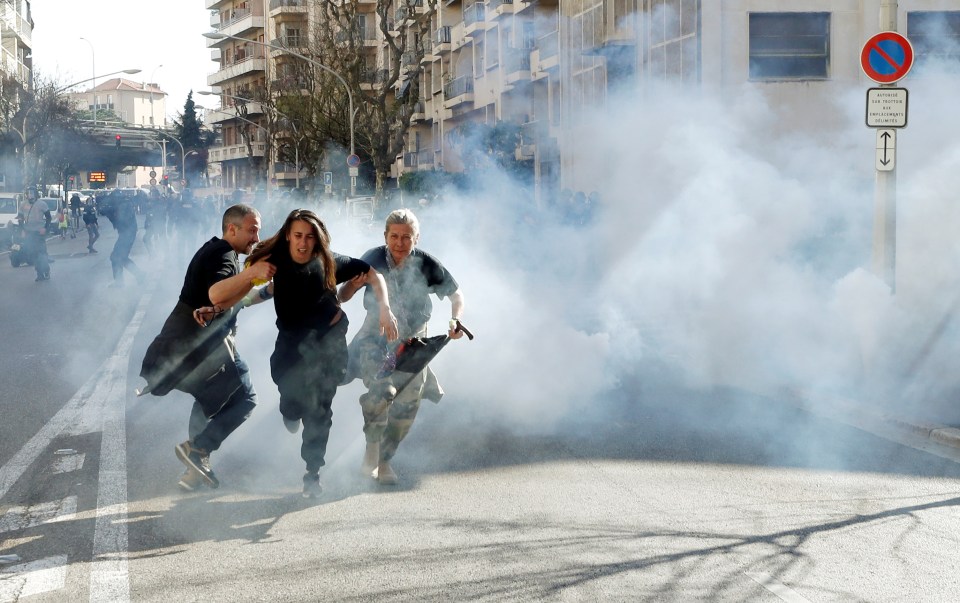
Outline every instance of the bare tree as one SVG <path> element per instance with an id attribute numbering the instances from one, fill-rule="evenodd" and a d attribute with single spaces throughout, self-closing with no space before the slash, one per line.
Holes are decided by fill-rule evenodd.
<path id="1" fill-rule="evenodd" d="M 327 133 L 344 148 L 348 148 L 350 118 L 344 81 L 353 96 L 356 113 L 354 119 L 355 141 L 358 154 L 369 161 L 374 168 L 377 194 L 381 194 L 393 163 L 402 150 L 414 107 L 418 101 L 422 74 L 420 64 L 425 52 L 425 40 L 429 40 L 431 19 L 437 8 L 437 0 L 377 0 L 371 13 L 372 3 L 355 0 L 317 0 L 315 26 L 305 52 L 306 56 L 325 66 L 343 78 L 343 82 L 329 73 L 302 62 L 297 68 L 309 73 L 303 83 L 311 85 L 310 109 L 321 118 L 316 131 Z M 304 71 L 289 74 L 299 78 Z"/>

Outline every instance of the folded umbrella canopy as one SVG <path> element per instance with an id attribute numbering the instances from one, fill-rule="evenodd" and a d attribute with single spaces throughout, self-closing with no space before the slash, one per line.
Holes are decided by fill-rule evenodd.
<path id="1" fill-rule="evenodd" d="M 409 377 L 395 384 L 397 394 L 405 388 L 414 378 L 418 374 L 426 368 L 429 363 L 447 344 L 450 340 L 449 335 L 438 335 L 431 337 L 416 337 L 407 339 L 400 343 L 394 351 L 388 351 L 380 370 L 377 375 L 376 379 L 385 379 L 397 372 L 408 373 Z M 458 320 L 455 330 L 463 332 L 470 340 L 474 338 L 473 334 Z"/>

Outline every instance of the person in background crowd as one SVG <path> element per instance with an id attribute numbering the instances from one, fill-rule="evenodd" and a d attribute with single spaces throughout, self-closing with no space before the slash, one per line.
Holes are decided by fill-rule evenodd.
<path id="1" fill-rule="evenodd" d="M 74 192 L 69 200 L 69 204 L 72 222 L 72 226 L 74 233 L 74 239 L 76 234 L 79 229 L 80 217 L 82 206 L 82 201 L 78 193 Z"/>
<path id="2" fill-rule="evenodd" d="M 35 193 L 28 193 L 26 204 L 21 223 L 25 237 L 24 245 L 27 255 L 34 258 L 34 266 L 36 273 L 36 282 L 50 280 L 50 269 L 46 243 L 46 236 L 51 226 L 52 220 L 50 210 L 45 201 L 35 198 Z"/>
<path id="3" fill-rule="evenodd" d="M 187 467 L 178 484 L 181 489 L 192 490 L 204 483 L 214 488 L 220 485 L 210 463 L 210 455 L 252 414 L 257 397 L 246 365 L 236 349 L 236 306 L 257 282 L 270 280 L 276 271 L 275 266 L 265 260 L 240 270 L 239 254 L 249 254 L 258 242 L 261 224 L 259 212 L 247 205 L 233 205 L 222 216 L 222 237 L 213 237 L 201 246 L 189 263 L 177 304 L 164 324 L 160 333 L 149 346 L 142 363 L 141 374 L 149 384 L 143 391 L 163 396 L 173 388 L 193 395 L 195 400 L 188 425 L 188 439 L 175 447 L 176 456 Z"/>
<path id="4" fill-rule="evenodd" d="M 65 207 L 57 212 L 56 219 L 59 233 L 61 239 L 65 239 L 69 228 L 69 209 Z"/>
<path id="5" fill-rule="evenodd" d="M 111 222 L 117 231 L 118 237 L 110 256 L 114 281 L 110 286 L 115 288 L 122 287 L 124 283 L 124 269 L 132 272 L 138 281 L 143 281 L 144 274 L 130 258 L 130 254 L 134 245 L 138 228 L 135 205 L 137 199 L 117 189 L 107 197 L 102 212 Z"/>
<path id="6" fill-rule="evenodd" d="M 97 254 L 98 252 L 93 246 L 100 237 L 98 219 L 95 205 L 92 198 L 86 205 L 83 212 L 83 220 L 88 233 L 88 250 L 90 254 Z"/>
<path id="7" fill-rule="evenodd" d="M 384 388 L 376 381 L 386 353 L 386 344 L 379 332 L 378 317 L 382 311 L 368 289 L 363 300 L 367 313 L 366 319 L 350 345 L 352 372 L 358 372 L 368 390 L 360 399 L 367 445 L 361 469 L 385 485 L 395 485 L 399 480 L 390 463 L 400 443 L 410 431 L 423 397 L 439 402 L 442 391 L 431 369 L 427 367 L 417 375 L 399 393 L 394 386 Z M 397 209 L 386 216 L 384 237 L 385 245 L 368 250 L 361 258 L 384 276 L 393 310 L 397 317 L 401 342 L 413 337 L 427 337 L 427 324 L 432 314 L 431 294 L 449 298 L 451 319 L 448 334 L 451 339 L 459 339 L 464 333 L 456 328 L 464 307 L 464 297 L 456 281 L 437 258 L 416 248 L 419 237 L 419 220 L 410 209 Z M 340 299 L 345 302 L 351 298 L 363 283 L 351 281 L 340 287 Z"/>
<path id="8" fill-rule="evenodd" d="M 326 463 L 324 459 L 332 421 L 332 402 L 338 386 L 344 379 L 348 357 L 346 341 L 348 321 L 337 299 L 336 285 L 356 277 L 371 286 L 379 308 L 375 332 L 391 341 L 397 338 L 396 320 L 391 312 L 386 287 L 382 277 L 366 262 L 331 252 L 329 233 L 320 218 L 312 211 L 298 208 L 289 214 L 278 232 L 258 246 L 248 259 L 252 267 L 268 259 L 277 266 L 273 281 L 247 298 L 247 303 L 255 303 L 273 297 L 277 319 L 278 337 L 270 360 L 272 377 L 280 392 L 279 408 L 287 429 L 294 434 L 303 423 L 301 455 L 306 464 L 306 473 L 303 478 L 303 496 L 316 498 L 322 491 L 318 470 Z"/>

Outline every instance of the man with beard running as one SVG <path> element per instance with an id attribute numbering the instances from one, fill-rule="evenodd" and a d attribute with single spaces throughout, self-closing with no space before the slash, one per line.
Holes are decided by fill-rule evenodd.
<path id="1" fill-rule="evenodd" d="M 164 395 L 174 388 L 193 395 L 195 399 L 188 426 L 189 439 L 175 447 L 176 456 L 188 467 L 178 483 L 183 490 L 192 490 L 203 482 L 216 489 L 219 482 L 210 465 L 210 454 L 218 449 L 224 440 L 250 416 L 256 404 L 256 396 L 246 363 L 238 355 L 235 345 L 237 304 L 251 289 L 255 282 L 269 281 L 277 269 L 266 260 L 241 270 L 238 254 L 249 254 L 258 242 L 261 225 L 260 214 L 251 206 L 240 204 L 227 208 L 222 219 L 222 238 L 214 237 L 200 248 L 189 263 L 178 302 L 147 351 L 142 364 L 141 375 L 149 383 L 142 393 Z"/>

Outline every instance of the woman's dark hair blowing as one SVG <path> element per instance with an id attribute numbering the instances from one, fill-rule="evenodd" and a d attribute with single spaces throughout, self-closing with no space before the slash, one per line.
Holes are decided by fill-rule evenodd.
<path id="1" fill-rule="evenodd" d="M 324 271 L 325 286 L 330 290 L 336 290 L 336 265 L 330 247 L 330 235 L 322 220 L 312 211 L 305 209 L 296 209 L 289 213 L 282 227 L 276 234 L 265 240 L 261 241 L 248 257 L 247 261 L 251 265 L 272 254 L 278 245 L 287 245 L 289 234 L 295 221 L 300 220 L 310 225 L 314 232 L 317 242 L 313 252 L 313 257 L 319 258 Z M 282 253 L 287 253 L 286 248 Z"/>

